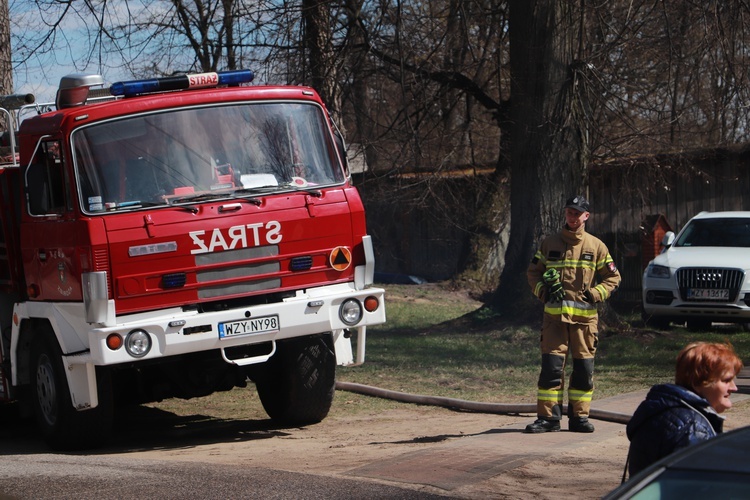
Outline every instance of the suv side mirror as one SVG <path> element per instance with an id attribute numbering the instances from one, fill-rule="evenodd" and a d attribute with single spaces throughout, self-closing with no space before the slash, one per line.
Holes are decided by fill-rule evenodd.
<path id="1" fill-rule="evenodd" d="M 666 248 L 671 247 L 675 240 L 675 233 L 671 231 L 667 231 L 669 232 L 666 232 L 662 240 L 661 245 Z"/>

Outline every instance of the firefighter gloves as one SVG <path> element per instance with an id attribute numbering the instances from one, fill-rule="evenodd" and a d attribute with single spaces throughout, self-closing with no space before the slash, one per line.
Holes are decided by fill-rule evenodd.
<path id="1" fill-rule="evenodd" d="M 548 296 L 552 302 L 561 302 L 564 296 L 564 291 L 560 279 L 560 275 L 556 269 L 547 269 L 543 275 L 542 278 L 547 288 Z"/>
<path id="2" fill-rule="evenodd" d="M 542 277 L 546 285 L 550 285 L 556 282 L 560 282 L 560 276 L 557 270 L 553 268 L 547 269 L 544 273 Z"/>
<path id="3" fill-rule="evenodd" d="M 564 294 L 562 285 L 559 281 L 554 283 L 548 287 L 550 299 L 554 302 L 559 302 L 563 300 Z"/>

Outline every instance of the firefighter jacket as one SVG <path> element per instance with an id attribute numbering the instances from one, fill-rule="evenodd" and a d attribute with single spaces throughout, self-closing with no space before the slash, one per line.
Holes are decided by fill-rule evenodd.
<path id="1" fill-rule="evenodd" d="M 565 226 L 559 233 L 545 238 L 532 260 L 527 271 L 527 278 L 534 295 L 545 302 L 544 313 L 564 323 L 596 324 L 598 320 L 597 303 L 607 300 L 620 284 L 621 277 L 606 246 L 602 241 L 586 232 L 583 225 L 575 232 Z M 542 278 L 545 271 L 553 267 L 559 272 L 565 296 L 561 302 L 553 302 L 548 299 L 547 288 Z"/>

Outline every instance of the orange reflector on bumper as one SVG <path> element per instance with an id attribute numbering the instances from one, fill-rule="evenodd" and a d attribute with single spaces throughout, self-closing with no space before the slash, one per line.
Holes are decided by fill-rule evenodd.
<path id="1" fill-rule="evenodd" d="M 379 300 L 377 297 L 373 296 L 368 296 L 364 301 L 364 307 L 368 312 L 372 312 L 378 309 L 379 305 Z"/>
<path id="2" fill-rule="evenodd" d="M 108 336 L 106 340 L 107 347 L 114 351 L 122 347 L 123 343 L 123 338 L 119 334 L 113 333 Z"/>

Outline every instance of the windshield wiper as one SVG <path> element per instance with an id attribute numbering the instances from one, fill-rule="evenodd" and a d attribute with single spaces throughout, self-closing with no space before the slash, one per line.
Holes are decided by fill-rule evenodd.
<path id="1" fill-rule="evenodd" d="M 248 195 L 238 195 L 233 193 L 231 197 L 231 198 L 247 202 L 252 204 L 256 206 L 260 206 L 262 203 L 259 199 L 252 197 Z"/>
<path id="2" fill-rule="evenodd" d="M 242 195 L 261 194 L 266 194 L 275 191 L 279 190 L 280 186 L 275 184 L 273 185 L 268 185 L 248 187 L 243 187 L 237 188 L 234 192 L 234 194 Z"/>
<path id="3" fill-rule="evenodd" d="M 187 207 L 185 204 L 190 203 L 195 203 L 215 199 L 226 198 L 244 201 L 259 206 L 263 203 L 252 195 L 256 195 L 269 194 L 274 192 L 291 190 L 295 192 L 305 193 L 315 197 L 321 197 L 323 193 L 319 190 L 296 186 L 291 183 L 283 183 L 276 185 L 267 185 L 251 187 L 239 188 L 232 191 L 224 191 L 220 193 L 200 193 L 190 194 L 168 199 L 167 202 L 170 206 L 177 206 L 184 207 L 196 213 L 197 211 Z"/>
<path id="4" fill-rule="evenodd" d="M 322 193 L 320 190 L 312 188 L 295 185 L 294 183 L 290 182 L 285 182 L 280 185 L 280 187 L 293 190 L 293 191 L 305 193 L 315 197 L 321 197 Z"/>
<path id="5" fill-rule="evenodd" d="M 180 203 L 187 203 L 203 201 L 229 196 L 229 193 L 223 192 L 221 193 L 202 193 L 190 194 L 168 199 L 168 203 L 172 205 Z"/>
<path id="6" fill-rule="evenodd" d="M 183 207 L 195 213 L 199 210 L 184 204 L 189 203 L 195 203 L 209 200 L 225 198 L 240 200 L 259 206 L 261 203 L 259 199 L 238 195 L 236 191 L 234 192 L 210 193 L 201 193 L 190 195 L 186 195 L 168 200 L 168 205 Z"/>
<path id="7" fill-rule="evenodd" d="M 302 192 L 317 197 L 323 196 L 320 190 L 296 185 L 291 182 L 284 182 L 279 184 L 258 186 L 241 188 L 236 190 L 235 193 L 244 194 L 266 194 L 277 191 L 281 191 L 292 190 L 296 192 Z"/>

